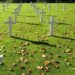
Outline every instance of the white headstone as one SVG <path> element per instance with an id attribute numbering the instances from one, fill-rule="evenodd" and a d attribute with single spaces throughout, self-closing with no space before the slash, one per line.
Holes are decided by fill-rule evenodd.
<path id="1" fill-rule="evenodd" d="M 8 31 L 8 35 L 11 36 L 12 36 L 12 24 L 15 24 L 17 22 L 12 21 L 12 17 L 10 15 L 9 18 L 8 22 L 4 22 L 7 24 L 9 24 Z"/>
<path id="2" fill-rule="evenodd" d="M 0 65 L 3 61 L 3 55 L 0 55 Z"/>
<path id="3" fill-rule="evenodd" d="M 50 27 L 49 36 L 52 36 L 53 35 L 54 27 L 54 16 L 50 16 Z"/>

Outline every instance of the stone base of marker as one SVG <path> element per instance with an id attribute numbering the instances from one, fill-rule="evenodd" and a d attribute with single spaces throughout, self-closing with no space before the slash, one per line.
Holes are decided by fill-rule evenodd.
<path id="1" fill-rule="evenodd" d="M 50 27 L 50 31 L 49 36 L 52 36 L 54 31 L 54 27 L 52 27 L 54 26 Z"/>
<path id="2" fill-rule="evenodd" d="M 53 33 L 49 33 L 49 36 L 53 36 Z"/>
<path id="3" fill-rule="evenodd" d="M 52 34 L 50 32 L 48 36 L 52 36 Z"/>

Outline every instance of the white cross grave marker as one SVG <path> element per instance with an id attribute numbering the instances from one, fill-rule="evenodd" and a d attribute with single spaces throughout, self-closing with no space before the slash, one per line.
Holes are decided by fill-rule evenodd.
<path id="1" fill-rule="evenodd" d="M 48 11 L 50 11 L 50 5 L 48 5 Z"/>
<path id="2" fill-rule="evenodd" d="M 39 13 L 39 9 L 40 8 L 36 7 L 36 12 L 37 16 Z"/>
<path id="3" fill-rule="evenodd" d="M 30 5 L 32 5 L 32 2 L 30 2 Z"/>
<path id="4" fill-rule="evenodd" d="M 65 11 L 65 4 L 63 4 L 62 9 L 63 7 L 63 11 Z"/>
<path id="5" fill-rule="evenodd" d="M 44 13 L 43 8 L 40 13 L 41 13 L 40 22 L 43 22 L 44 15 L 45 11 Z"/>
<path id="6" fill-rule="evenodd" d="M 49 36 L 52 36 L 53 35 L 54 27 L 54 16 L 50 16 L 50 27 Z"/>
<path id="7" fill-rule="evenodd" d="M 20 8 L 16 8 L 17 15 L 19 15 L 20 11 Z"/>
<path id="8" fill-rule="evenodd" d="M 16 8 L 14 12 L 13 12 L 15 16 L 15 23 L 17 20 L 17 16 L 19 12 L 18 12 Z"/>
<path id="9" fill-rule="evenodd" d="M 16 9 L 18 15 L 19 15 L 22 5 L 22 3 L 20 3 Z"/>
<path id="10" fill-rule="evenodd" d="M 0 65 L 3 61 L 3 55 L 0 55 Z"/>
<path id="11" fill-rule="evenodd" d="M 34 3 L 32 6 L 32 7 L 36 12 L 37 7 Z"/>
<path id="12" fill-rule="evenodd" d="M 47 4 L 48 3 L 44 2 L 45 8 L 46 9 Z"/>
<path id="13" fill-rule="evenodd" d="M 22 1 L 18 6 L 19 9 L 21 9 L 22 5 Z"/>
<path id="14" fill-rule="evenodd" d="M 16 9 L 17 15 L 19 15 L 22 5 L 22 2 L 21 2 Z"/>
<path id="15" fill-rule="evenodd" d="M 17 22 L 13 21 L 12 22 L 12 18 L 13 17 L 9 16 L 9 21 L 4 23 L 9 24 L 8 31 L 8 35 L 11 36 L 12 36 L 12 24 L 15 24 Z"/>
<path id="16" fill-rule="evenodd" d="M 57 11 L 58 7 L 58 4 L 56 3 L 55 8 Z"/>
<path id="17" fill-rule="evenodd" d="M 7 10 L 9 5 L 9 4 L 10 3 L 6 2 Z"/>
<path id="18" fill-rule="evenodd" d="M 58 7 L 58 0 L 56 0 L 55 10 L 56 9 L 57 11 Z"/>
<path id="19" fill-rule="evenodd" d="M 2 8 L 3 6 L 3 12 L 5 12 L 6 5 L 5 4 L 4 2 Z"/>

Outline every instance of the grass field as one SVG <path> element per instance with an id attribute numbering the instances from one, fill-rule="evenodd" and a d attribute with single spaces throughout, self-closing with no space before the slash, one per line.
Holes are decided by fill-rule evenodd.
<path id="1" fill-rule="evenodd" d="M 2 10 L 2 4 L 0 4 L 0 54 L 3 54 L 4 56 L 3 64 L 0 65 L 0 75 L 75 75 L 75 4 L 69 4 L 65 3 L 66 7 L 65 11 L 62 10 L 62 4 L 60 3 L 58 4 L 58 8 L 56 11 L 55 6 L 56 8 L 55 4 L 52 3 L 51 6 L 50 11 L 48 10 L 48 6 L 44 9 L 46 13 L 44 16 L 44 22 L 42 23 L 40 23 L 40 13 L 38 16 L 36 13 L 29 4 L 23 4 L 20 14 L 18 17 L 17 23 L 13 25 L 13 31 L 12 29 L 13 35 L 13 37 L 9 37 L 7 33 L 8 31 L 8 25 L 7 25 L 3 22 L 7 21 L 9 16 L 11 15 L 13 18 L 14 21 L 14 14 L 11 12 L 13 12 L 16 7 L 17 9 L 18 4 L 10 4 L 8 8 L 4 13 Z M 53 15 L 55 19 L 54 34 L 53 36 L 48 36 L 49 32 L 49 24 L 47 23 L 50 19 L 50 16 Z M 38 6 L 41 10 L 41 8 L 45 8 L 44 4 L 38 4 Z M 39 70 L 37 67 L 39 67 L 38 66 L 43 68 Z M 23 74 L 24 73 L 26 74 Z"/>

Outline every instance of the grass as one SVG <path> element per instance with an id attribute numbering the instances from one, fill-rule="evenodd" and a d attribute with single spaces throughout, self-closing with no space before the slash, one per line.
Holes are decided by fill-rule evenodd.
<path id="1" fill-rule="evenodd" d="M 42 75 L 42 73 L 45 73 L 47 75 L 75 75 L 75 29 L 75 9 L 74 11 L 75 4 L 70 4 L 72 3 L 67 4 L 66 2 L 66 9 L 64 12 L 62 9 L 62 3 L 58 4 L 58 8 L 56 11 L 55 5 L 57 5 L 52 3 L 51 5 L 50 12 L 48 9 L 48 3 L 46 9 L 44 9 L 46 13 L 45 12 L 44 21 L 43 23 L 40 23 L 40 14 L 38 15 L 36 15 L 36 13 L 29 4 L 23 4 L 20 14 L 18 17 L 17 23 L 13 25 L 13 31 L 12 29 L 13 35 L 12 33 L 13 37 L 9 37 L 7 33 L 8 31 L 8 25 L 4 24 L 4 21 L 8 20 L 8 16 L 12 16 L 14 21 L 14 17 L 13 13 L 12 13 L 17 6 L 19 4 L 10 4 L 8 9 L 4 12 L 2 10 L 2 4 L 0 4 L 0 39 L 0 50 L 0 54 L 4 54 L 4 62 L 3 60 L 4 65 L 0 65 L 0 75 L 22 75 L 22 73 L 26 73 L 26 75 L 31 75 L 28 73 L 32 72 L 32 75 Z M 55 23 L 54 30 L 54 36 L 47 36 L 49 32 L 49 24 L 47 23 L 49 20 L 51 15 L 55 16 L 55 21 L 58 23 Z M 48 71 L 45 70 L 45 66 L 46 67 L 44 63 L 45 61 L 49 61 L 52 62 L 48 65 L 49 69 Z M 20 63 L 19 63 L 15 60 L 20 60 L 21 57 L 25 58 L 23 59 L 26 60 L 26 58 L 29 62 L 30 63 L 25 63 L 24 61 L 20 61 Z M 41 10 L 41 8 L 45 8 L 44 4 L 39 4 L 37 5 Z M 37 66 L 40 66 L 39 65 L 44 67 L 44 69 L 43 70 L 39 70 L 38 71 Z M 44 54 L 48 57 L 44 58 L 42 57 L 42 54 Z M 64 51 L 68 50 L 69 48 L 70 50 L 70 52 L 65 53 Z M 13 66 L 13 63 L 16 63 L 17 65 L 18 66 Z M 18 53 L 22 51 L 22 50 L 26 51 L 23 53 Z M 38 37 L 41 42 L 38 42 Z M 45 52 L 42 52 L 43 49 L 45 49 Z M 21 66 L 25 67 L 22 70 Z M 59 62 L 59 64 L 57 63 L 55 63 L 55 61 Z M 12 69 L 15 71 L 10 71 L 10 69 Z M 29 44 L 27 45 L 23 45 L 27 43 Z M 69 61 L 64 61 L 66 59 Z M 22 54 L 23 54 L 25 55 L 23 56 Z M 3 47 L 5 48 L 2 48 Z M 69 65 L 70 64 L 72 65 Z"/>

